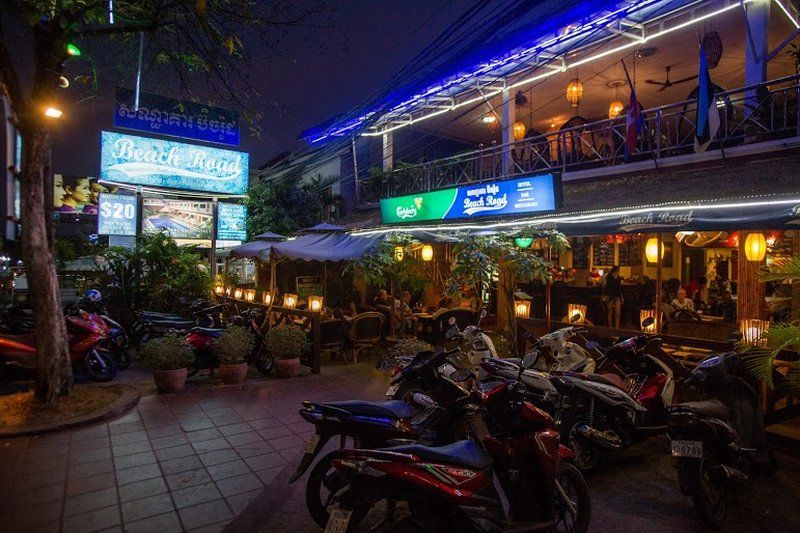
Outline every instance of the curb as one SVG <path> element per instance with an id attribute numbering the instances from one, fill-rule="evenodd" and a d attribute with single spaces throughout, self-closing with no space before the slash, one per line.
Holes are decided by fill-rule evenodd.
<path id="1" fill-rule="evenodd" d="M 60 422 L 51 424 L 31 426 L 18 426 L 0 430 L 0 438 L 10 438 L 24 436 L 31 436 L 40 434 L 60 431 L 104 421 L 116 418 L 126 413 L 138 404 L 141 397 L 139 390 L 125 384 L 125 389 L 120 397 L 101 411 Z"/>

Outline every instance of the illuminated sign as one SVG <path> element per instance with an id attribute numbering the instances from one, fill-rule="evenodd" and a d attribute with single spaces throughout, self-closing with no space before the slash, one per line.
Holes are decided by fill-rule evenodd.
<path id="1" fill-rule="evenodd" d="M 107 193 L 100 193 L 99 198 L 98 221 L 98 234 L 103 235 L 126 236 L 135 236 L 137 232 L 137 197 L 132 195 L 111 194 Z"/>
<path id="2" fill-rule="evenodd" d="M 218 203 L 217 239 L 222 240 L 237 240 L 241 241 L 246 240 L 246 226 L 247 210 L 244 205 L 228 203 Z"/>
<path id="3" fill-rule="evenodd" d="M 516 215 L 552 211 L 556 209 L 560 196 L 560 179 L 551 174 L 524 177 L 506 181 L 478 183 L 442 190 L 380 200 L 381 216 L 383 223 L 404 223 L 476 218 L 503 215 Z"/>
<path id="4" fill-rule="evenodd" d="M 100 176 L 102 180 L 147 186 L 228 194 L 244 194 L 247 188 L 249 159 L 247 153 L 236 151 L 103 131 L 101 138 L 101 169 Z"/>

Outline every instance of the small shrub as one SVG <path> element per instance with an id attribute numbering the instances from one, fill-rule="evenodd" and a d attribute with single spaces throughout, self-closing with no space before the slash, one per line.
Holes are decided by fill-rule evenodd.
<path id="1" fill-rule="evenodd" d="M 151 339 L 144 344 L 141 348 L 138 355 L 138 359 L 140 366 L 151 371 L 174 370 L 187 367 L 193 362 L 194 356 L 190 348 L 185 342 L 183 338 L 173 334 L 170 334 Z"/>
<path id="2" fill-rule="evenodd" d="M 430 351 L 433 349 L 431 345 L 424 341 L 416 339 L 403 339 L 398 342 L 388 350 L 387 355 L 391 357 L 414 356 L 423 351 Z"/>
<path id="3" fill-rule="evenodd" d="M 266 348 L 273 356 L 282 359 L 294 359 L 300 357 L 308 348 L 309 342 L 305 332 L 300 328 L 290 325 L 280 325 L 270 329 L 267 333 L 266 338 Z"/>
<path id="4" fill-rule="evenodd" d="M 230 365 L 244 362 L 253 345 L 253 339 L 251 333 L 246 329 L 240 326 L 233 325 L 228 327 L 220 337 L 212 341 L 211 346 L 212 352 L 220 363 Z"/>

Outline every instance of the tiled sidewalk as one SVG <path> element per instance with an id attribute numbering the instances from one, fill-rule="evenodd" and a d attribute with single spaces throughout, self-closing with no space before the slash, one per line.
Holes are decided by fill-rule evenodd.
<path id="1" fill-rule="evenodd" d="M 381 374 L 368 365 L 325 366 L 321 375 L 293 379 L 248 382 L 246 386 L 223 387 L 182 394 L 144 397 L 136 409 L 120 419 L 64 433 L 0 441 L 0 531 L 37 531 L 90 532 L 99 530 L 165 533 L 184 530 L 217 531 L 227 524 L 289 463 L 294 464 L 312 427 L 296 414 L 302 399 L 380 398 L 386 384 Z"/>

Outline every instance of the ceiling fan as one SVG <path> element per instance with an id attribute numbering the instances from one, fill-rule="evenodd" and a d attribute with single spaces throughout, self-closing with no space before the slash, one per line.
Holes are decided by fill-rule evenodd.
<path id="1" fill-rule="evenodd" d="M 699 75 L 696 75 L 680 79 L 681 80 L 671 81 L 669 77 L 670 76 L 671 66 L 665 66 L 666 74 L 666 78 L 664 82 L 647 79 L 645 81 L 646 83 L 655 85 L 659 85 L 662 87 L 656 92 L 661 92 L 670 87 L 679 84 L 696 79 Z"/>

